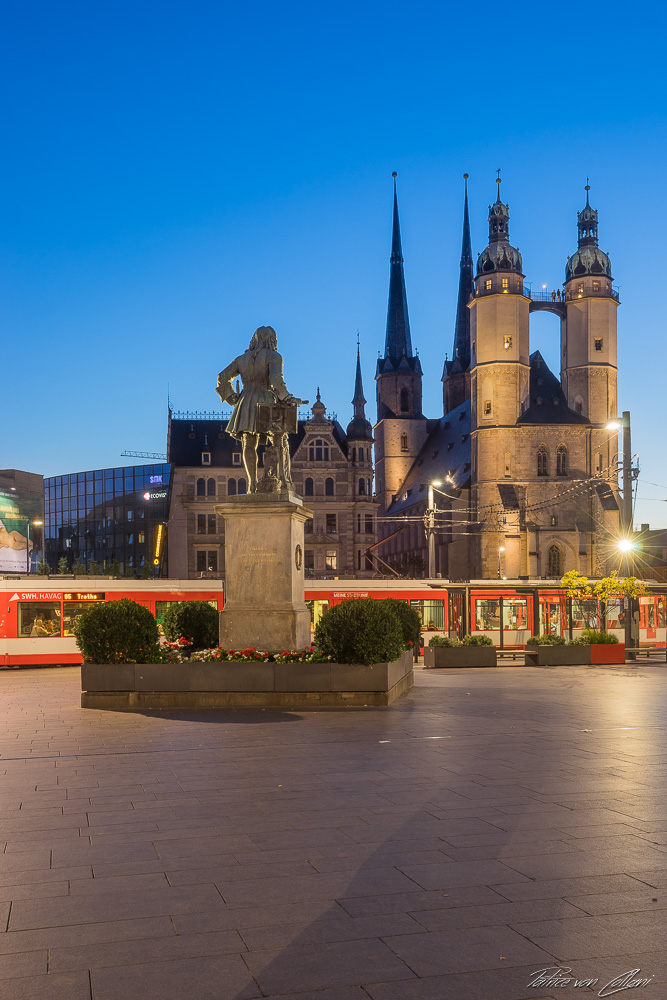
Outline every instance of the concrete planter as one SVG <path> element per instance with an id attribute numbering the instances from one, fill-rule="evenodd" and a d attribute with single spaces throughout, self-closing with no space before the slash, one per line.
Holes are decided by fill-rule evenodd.
<path id="1" fill-rule="evenodd" d="M 550 666 L 604 664 L 621 664 L 625 662 L 625 647 L 624 643 L 613 644 L 570 645 L 558 646 L 527 646 L 525 650 L 525 663 L 529 666 Z"/>
<path id="2" fill-rule="evenodd" d="M 85 708 L 136 709 L 217 708 L 230 706 L 287 707 L 384 706 L 390 704 L 413 685 L 412 653 L 406 650 L 398 660 L 371 666 L 327 663 L 202 662 L 196 661 L 180 664 L 84 664 L 81 668 L 82 693 L 81 704 Z"/>
<path id="3" fill-rule="evenodd" d="M 428 668 L 458 668 L 497 667 L 497 652 L 494 646 L 461 646 L 457 647 L 427 646 L 424 651 L 424 665 Z"/>

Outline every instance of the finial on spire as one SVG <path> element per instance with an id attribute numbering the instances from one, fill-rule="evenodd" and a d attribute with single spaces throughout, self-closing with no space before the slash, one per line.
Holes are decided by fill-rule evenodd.
<path id="1" fill-rule="evenodd" d="M 319 385 L 317 388 L 316 398 L 316 402 L 321 402 L 320 389 Z"/>
<path id="2" fill-rule="evenodd" d="M 468 187 L 467 182 L 469 178 L 469 174 L 468 173 L 464 173 L 463 175 L 465 191 L 465 192 L 467 196 L 467 189 Z"/>
<path id="3" fill-rule="evenodd" d="M 587 201 L 586 202 L 586 207 L 590 207 L 589 200 L 589 196 L 590 186 L 589 179 L 587 176 L 586 181 L 586 183 L 585 188 Z"/>
<path id="4" fill-rule="evenodd" d="M 360 333 L 358 328 L 357 330 L 357 346 L 359 349 L 360 341 Z"/>
<path id="5" fill-rule="evenodd" d="M 496 183 L 498 185 L 497 192 L 497 201 L 500 201 L 500 186 L 502 182 L 500 175 L 501 171 L 499 167 L 497 170 L 497 174 Z"/>
<path id="6" fill-rule="evenodd" d="M 397 172 L 393 171 L 395 172 L 392 172 L 392 177 L 395 179 L 397 176 Z"/>

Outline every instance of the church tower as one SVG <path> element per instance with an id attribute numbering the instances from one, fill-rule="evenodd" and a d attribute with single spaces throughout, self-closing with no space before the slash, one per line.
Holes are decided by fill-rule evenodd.
<path id="1" fill-rule="evenodd" d="M 471 367 L 471 430 L 472 452 L 471 471 L 472 505 L 480 512 L 498 508 L 498 483 L 511 481 L 517 476 L 517 434 L 510 431 L 528 405 L 530 365 L 529 350 L 529 299 L 524 293 L 521 253 L 509 243 L 509 207 L 500 200 L 500 177 L 498 177 L 498 198 L 489 209 L 489 243 L 478 259 L 473 298 L 470 305 Z M 475 573 L 489 578 L 497 574 L 498 550 L 507 548 L 503 536 L 493 537 L 487 533 L 476 538 Z M 516 551 L 506 551 L 507 562 L 519 569 L 518 538 Z"/>
<path id="2" fill-rule="evenodd" d="M 610 257 L 598 248 L 598 212 L 590 207 L 587 183 L 585 208 L 578 214 L 578 249 L 567 262 L 564 289 L 566 316 L 561 342 L 562 383 L 569 407 L 586 417 L 594 424 L 604 424 L 617 412 L 617 321 L 618 295 L 612 285 Z"/>
<path id="3" fill-rule="evenodd" d="M 422 412 L 422 371 L 418 355 L 413 354 L 410 332 L 397 199 L 396 172 L 394 175 L 393 225 L 386 335 L 384 356 L 378 359 L 376 375 L 377 410 L 377 424 L 375 429 L 376 491 L 383 514 L 407 474 L 426 438 L 426 419 Z"/>
<path id="4" fill-rule="evenodd" d="M 473 263 L 471 246 L 468 201 L 468 174 L 464 174 L 465 189 L 462 246 L 460 265 L 459 286 L 452 361 L 445 361 L 442 379 L 443 383 L 443 411 L 445 415 L 470 397 L 470 312 L 468 307 L 473 291 Z"/>

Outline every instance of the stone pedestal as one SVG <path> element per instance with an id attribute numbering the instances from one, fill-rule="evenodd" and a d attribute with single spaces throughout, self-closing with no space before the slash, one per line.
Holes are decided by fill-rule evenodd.
<path id="1" fill-rule="evenodd" d="M 225 578 L 224 607 L 220 615 L 220 644 L 227 648 L 240 649 L 250 647 L 270 651 L 296 650 L 310 644 L 310 612 L 304 601 L 304 577 L 303 558 L 305 521 L 312 517 L 312 511 L 304 507 L 301 499 L 292 493 L 254 494 L 231 497 L 223 504 L 216 505 L 216 513 L 223 517 L 225 525 Z"/>

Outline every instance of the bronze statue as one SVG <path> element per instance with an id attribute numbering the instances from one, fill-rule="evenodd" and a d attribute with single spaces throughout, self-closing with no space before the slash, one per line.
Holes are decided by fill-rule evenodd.
<path id="1" fill-rule="evenodd" d="M 224 403 L 233 405 L 234 409 L 226 428 L 227 433 L 242 443 L 243 462 L 248 476 L 249 492 L 278 492 L 293 489 L 287 434 L 297 432 L 297 406 L 309 402 L 290 395 L 283 378 L 283 359 L 277 351 L 277 337 L 274 328 L 262 326 L 255 331 L 248 348 L 219 374 L 216 391 Z M 258 482 L 257 471 L 257 450 L 260 445 L 266 445 L 263 478 Z M 234 388 L 234 379 L 240 376 L 243 390 L 238 394 Z"/>

